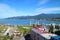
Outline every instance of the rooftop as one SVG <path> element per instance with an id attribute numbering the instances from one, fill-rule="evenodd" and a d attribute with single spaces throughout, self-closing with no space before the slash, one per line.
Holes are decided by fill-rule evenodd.
<path id="1" fill-rule="evenodd" d="M 53 36 L 53 38 L 58 39 L 60 40 L 60 36 L 56 37 L 58 36 Z"/>
<path id="2" fill-rule="evenodd" d="M 44 38 L 49 39 L 52 37 L 50 36 L 58 36 L 54 34 L 49 34 L 51 33 L 47 34 L 41 34 Z"/>
<path id="3" fill-rule="evenodd" d="M 40 33 L 46 34 L 44 33 L 49 33 L 47 29 L 46 31 L 46 27 L 45 29 L 44 26 L 38 26 L 32 29 L 32 30 L 36 32 L 42 34 Z"/>
<path id="4" fill-rule="evenodd" d="M 37 33 L 43 37 L 47 39 L 50 39 L 52 35 L 53 36 L 58 36 L 49 32 L 48 33 L 48 29 L 47 31 L 44 26 L 38 26 L 32 29 L 32 30 Z"/>

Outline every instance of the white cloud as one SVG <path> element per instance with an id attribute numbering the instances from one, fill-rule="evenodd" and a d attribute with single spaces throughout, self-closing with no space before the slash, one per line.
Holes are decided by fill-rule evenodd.
<path id="1" fill-rule="evenodd" d="M 48 2 L 50 0 L 40 0 L 38 4 L 38 5 L 42 5 Z"/>
<path id="2" fill-rule="evenodd" d="M 4 18 L 17 16 L 24 16 L 33 15 L 29 13 L 30 12 L 18 10 L 14 9 L 8 5 L 4 4 L 1 4 L 0 2 L 0 18 Z"/>
<path id="3" fill-rule="evenodd" d="M 37 14 L 38 13 L 49 13 L 57 11 L 60 11 L 60 7 L 58 8 L 44 8 L 46 9 L 39 8 L 35 10 Z"/>
<path id="4" fill-rule="evenodd" d="M 8 17 L 19 16 L 20 12 L 21 11 L 18 12 L 14 9 L 9 6 L 10 5 L 2 4 L 0 2 L 0 18 L 4 18 Z"/>

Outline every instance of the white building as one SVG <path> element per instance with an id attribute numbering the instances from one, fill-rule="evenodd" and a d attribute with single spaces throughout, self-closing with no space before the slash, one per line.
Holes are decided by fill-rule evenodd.
<path id="1" fill-rule="evenodd" d="M 32 40 L 52 40 L 51 38 L 54 38 L 54 40 L 58 40 L 60 38 L 60 36 L 57 36 L 56 34 L 49 33 L 48 30 L 45 29 L 43 26 L 37 26 L 37 27 L 31 29 L 30 33 Z M 56 36 L 59 37 L 59 38 L 56 39 L 56 38 L 53 37 L 56 37 Z"/>

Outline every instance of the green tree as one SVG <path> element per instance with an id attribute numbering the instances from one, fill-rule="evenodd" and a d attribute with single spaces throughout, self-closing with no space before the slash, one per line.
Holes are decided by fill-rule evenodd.
<path id="1" fill-rule="evenodd" d="M 54 27 L 53 29 L 52 23 L 50 27 L 49 25 L 49 32 L 53 33 Z"/>
<path id="2" fill-rule="evenodd" d="M 35 24 L 33 24 L 33 27 L 35 27 Z"/>
<path id="3" fill-rule="evenodd" d="M 59 31 L 55 31 L 55 35 L 56 34 L 60 36 L 60 29 Z"/>

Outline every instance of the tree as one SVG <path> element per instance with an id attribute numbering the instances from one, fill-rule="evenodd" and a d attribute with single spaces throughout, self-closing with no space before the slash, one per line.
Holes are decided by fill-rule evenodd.
<path id="1" fill-rule="evenodd" d="M 60 36 L 60 29 L 59 31 L 55 31 L 55 35 L 56 34 Z"/>
<path id="2" fill-rule="evenodd" d="M 33 24 L 33 29 L 35 26 L 35 24 Z"/>
<path id="3" fill-rule="evenodd" d="M 53 29 L 52 23 L 50 27 L 49 25 L 49 32 L 53 33 L 54 27 Z"/>

